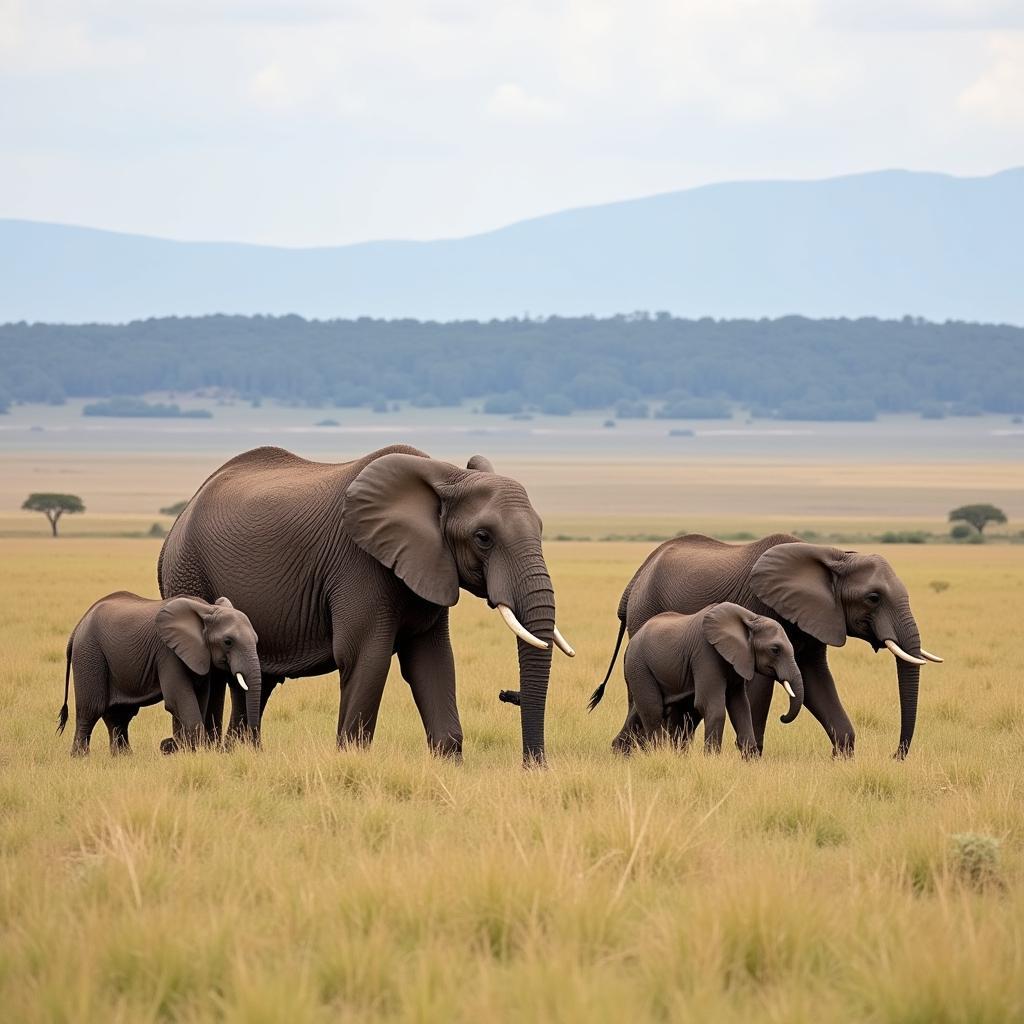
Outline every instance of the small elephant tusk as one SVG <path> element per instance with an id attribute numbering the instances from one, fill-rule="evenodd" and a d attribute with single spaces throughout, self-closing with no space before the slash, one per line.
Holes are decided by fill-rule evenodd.
<path id="1" fill-rule="evenodd" d="M 515 635 L 526 643 L 543 650 L 547 650 L 550 645 L 536 637 L 523 627 L 509 607 L 503 604 L 498 604 L 497 609 L 505 622 Z"/>
<path id="2" fill-rule="evenodd" d="M 892 640 L 887 640 L 883 643 L 891 652 L 896 657 L 907 663 L 915 665 L 926 665 L 925 659 L 915 657 L 907 653 Z"/>
<path id="3" fill-rule="evenodd" d="M 236 674 L 236 678 L 240 687 L 244 691 L 248 691 L 248 687 L 242 674 L 239 672 Z"/>
<path id="4" fill-rule="evenodd" d="M 553 640 L 555 644 L 563 653 L 569 657 L 575 657 L 575 651 L 569 643 L 568 643 L 555 626 L 553 633 Z"/>
<path id="5" fill-rule="evenodd" d="M 795 698 L 795 693 L 793 689 L 790 684 L 790 682 L 786 680 L 782 680 L 781 684 L 790 698 Z"/>
<path id="6" fill-rule="evenodd" d="M 944 659 L 927 651 L 922 648 L 920 651 L 920 656 L 930 662 L 937 663 L 943 663 Z"/>

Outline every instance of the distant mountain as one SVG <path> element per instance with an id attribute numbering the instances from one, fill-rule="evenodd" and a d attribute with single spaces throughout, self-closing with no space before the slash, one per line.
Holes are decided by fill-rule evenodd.
<path id="1" fill-rule="evenodd" d="M 888 170 L 811 182 L 768 181 L 727 183 L 548 215 L 468 238 L 423 242 L 380 241 L 333 248 L 289 249 L 226 243 L 177 242 L 92 229 L 0 219 L 0 321 L 112 322 L 166 315 L 293 313 L 316 318 L 373 316 L 448 320 L 546 314 L 576 315 L 663 309 L 685 317 L 844 316 L 915 316 L 1024 324 L 1024 167 L 981 178 Z"/>

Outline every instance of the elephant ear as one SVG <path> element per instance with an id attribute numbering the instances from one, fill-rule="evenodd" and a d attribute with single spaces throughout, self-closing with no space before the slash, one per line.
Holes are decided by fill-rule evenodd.
<path id="1" fill-rule="evenodd" d="M 192 672 L 198 675 L 207 675 L 212 664 L 204 632 L 204 626 L 209 606 L 202 602 L 190 598 L 180 597 L 168 601 L 156 615 L 156 627 L 158 635 L 164 644 L 176 654 Z"/>
<path id="2" fill-rule="evenodd" d="M 845 613 L 838 594 L 837 575 L 841 572 L 846 560 L 844 552 L 827 546 L 798 542 L 778 544 L 762 554 L 753 567 L 750 578 L 751 587 L 757 596 L 780 615 L 823 643 L 834 646 L 845 646 L 847 636 Z"/>
<path id="3" fill-rule="evenodd" d="M 704 616 L 702 626 L 705 639 L 713 645 L 719 654 L 729 662 L 740 677 L 749 681 L 755 674 L 755 661 L 752 640 L 752 625 L 753 615 L 739 606 L 731 603 L 721 603 L 710 609 Z"/>
<path id="4" fill-rule="evenodd" d="M 390 569 L 423 599 L 444 606 L 454 606 L 459 598 L 459 576 L 454 556 L 446 544 L 441 525 L 442 498 L 447 486 L 465 472 L 451 465 L 422 456 L 394 453 L 377 458 L 363 470 L 348 488 L 342 510 L 342 526 L 360 547 Z"/>
<path id="5" fill-rule="evenodd" d="M 489 459 L 482 455 L 476 454 L 471 457 L 467 464 L 467 468 L 472 471 L 479 471 L 491 473 L 495 472 L 493 465 Z"/>

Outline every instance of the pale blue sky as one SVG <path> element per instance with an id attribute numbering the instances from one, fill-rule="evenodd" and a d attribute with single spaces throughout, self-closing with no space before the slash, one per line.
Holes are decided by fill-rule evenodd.
<path id="1" fill-rule="evenodd" d="M 1017 0 L 633 0 L 629 2 L 340 0 L 0 0 L 0 217 L 43 219 L 188 239 L 224 239 L 292 245 L 323 245 L 375 238 L 459 236 L 554 210 L 730 179 L 825 176 L 891 166 L 980 175 L 1024 163 L 1024 4 Z"/>

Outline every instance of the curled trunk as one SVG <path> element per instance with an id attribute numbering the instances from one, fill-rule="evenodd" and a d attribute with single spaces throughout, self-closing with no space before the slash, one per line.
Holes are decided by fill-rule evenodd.
<path id="1" fill-rule="evenodd" d="M 780 717 L 780 721 L 785 724 L 791 723 L 798 715 L 803 705 L 804 699 L 804 686 L 801 674 L 797 670 L 788 680 L 795 696 L 790 697 L 790 703 L 788 712 Z"/>

